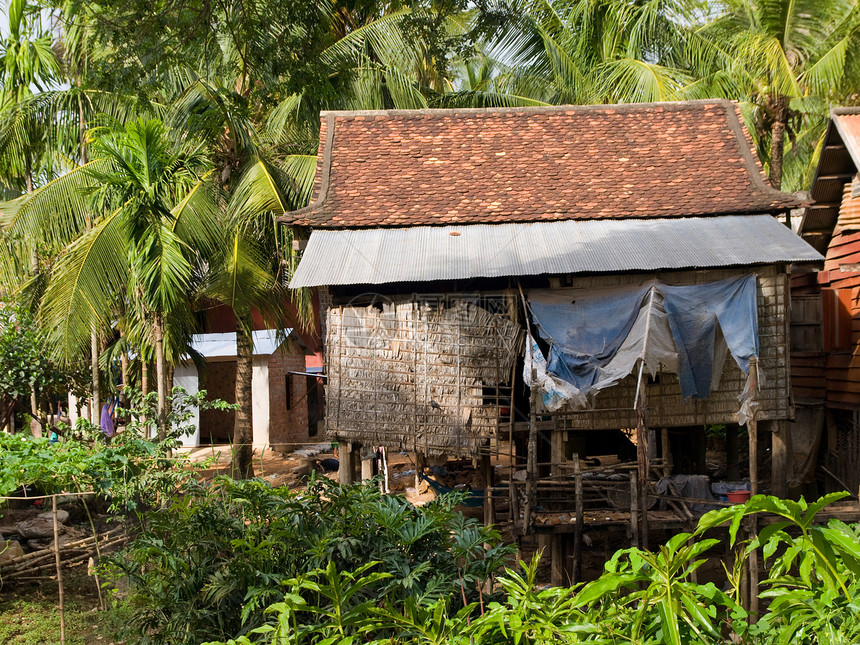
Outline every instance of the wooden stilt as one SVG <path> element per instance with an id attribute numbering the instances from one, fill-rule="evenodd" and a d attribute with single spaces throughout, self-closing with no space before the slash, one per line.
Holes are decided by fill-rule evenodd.
<path id="1" fill-rule="evenodd" d="M 550 536 L 551 562 L 551 585 L 558 587 L 564 585 L 564 550 L 563 535 L 555 533 Z"/>
<path id="2" fill-rule="evenodd" d="M 649 465 L 650 461 L 648 457 L 648 431 L 644 421 L 644 413 L 641 406 L 638 411 L 637 438 L 637 482 L 638 502 L 639 540 L 643 549 L 648 549 L 647 500 Z"/>
<path id="3" fill-rule="evenodd" d="M 584 518 L 583 487 L 579 458 L 578 454 L 573 454 L 573 461 L 575 488 L 575 523 L 573 554 L 573 566 L 572 577 L 574 583 L 580 582 L 582 578 L 581 571 L 581 553 Z"/>
<path id="4" fill-rule="evenodd" d="M 749 442 L 749 466 L 750 489 L 752 497 L 758 493 L 758 427 L 756 411 L 758 406 L 757 402 L 758 374 L 756 357 L 751 357 L 749 362 L 750 396 L 752 398 L 751 409 L 753 410 L 752 417 L 747 421 Z"/>
<path id="5" fill-rule="evenodd" d="M 757 415 L 758 369 L 756 357 L 751 357 L 749 363 L 750 394 L 752 415 L 748 422 L 750 487 L 751 495 L 757 495 L 759 491 L 758 470 L 758 428 Z M 758 556 L 757 549 L 752 549 L 748 555 L 749 605 L 753 622 L 757 619 L 759 606 L 758 571 Z M 757 534 L 757 516 L 753 515 L 747 519 L 750 539 L 754 539 Z"/>
<path id="6" fill-rule="evenodd" d="M 557 477 L 562 475 L 562 465 L 565 461 L 564 448 L 564 432 L 554 430 L 551 433 L 551 476 Z"/>
<path id="7" fill-rule="evenodd" d="M 493 472 L 490 455 L 481 455 L 481 467 L 482 481 L 484 489 L 484 526 L 490 526 L 495 523 L 494 512 L 494 502 L 492 493 L 492 489 L 494 482 Z"/>
<path id="8" fill-rule="evenodd" d="M 354 481 L 354 473 L 355 469 L 354 458 L 354 448 L 352 442 L 346 442 L 340 451 L 339 482 L 343 485 L 351 485 Z"/>
<path id="9" fill-rule="evenodd" d="M 424 453 L 420 452 L 415 452 L 415 486 L 416 490 L 420 490 L 421 480 L 421 474 L 423 474 L 425 465 L 425 458 Z"/>
<path id="10" fill-rule="evenodd" d="M 523 533 L 531 531 L 533 524 L 533 515 L 536 504 L 537 492 L 537 420 L 536 413 L 538 401 L 537 382 L 537 371 L 534 367 L 531 345 L 529 342 L 528 353 L 529 366 L 531 364 L 530 377 L 529 428 L 527 454 L 526 500 L 524 510 L 523 525 L 522 529 Z M 527 306 L 521 285 L 518 284 L 524 315 L 524 321 L 527 331 L 529 327 Z"/>
<path id="11" fill-rule="evenodd" d="M 671 443 L 669 435 L 669 431 L 667 427 L 661 427 L 661 452 L 663 464 L 663 477 L 669 477 L 672 475 L 674 466 L 671 448 Z"/>
<path id="12" fill-rule="evenodd" d="M 781 498 L 786 496 L 790 469 L 789 460 L 790 449 L 788 443 L 788 421 L 784 420 L 769 421 L 771 441 L 772 472 L 771 479 L 771 494 Z"/>
<path id="13" fill-rule="evenodd" d="M 630 471 L 630 517 L 632 540 L 633 547 L 641 547 L 639 532 L 639 503 L 638 480 L 638 474 L 634 471 Z"/>

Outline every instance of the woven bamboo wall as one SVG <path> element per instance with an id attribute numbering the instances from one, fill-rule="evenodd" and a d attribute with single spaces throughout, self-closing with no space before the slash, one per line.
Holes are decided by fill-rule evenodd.
<path id="1" fill-rule="evenodd" d="M 333 306 L 327 312 L 326 339 L 328 384 L 326 425 L 329 435 L 340 440 L 416 450 L 432 455 L 472 456 L 497 435 L 501 408 L 510 400 L 510 384 L 515 360 L 523 344 L 523 332 L 505 313 L 492 313 L 482 306 L 457 299 L 434 302 L 418 302 L 409 297 L 398 297 L 380 307 Z"/>
<path id="2" fill-rule="evenodd" d="M 759 372 L 761 376 L 761 388 L 758 394 L 760 419 L 784 419 L 790 417 L 788 334 L 788 277 L 773 267 L 763 267 L 758 270 L 758 312 L 760 345 Z M 682 400 L 678 375 L 661 373 L 657 382 L 646 385 L 646 424 L 652 427 L 671 427 L 718 423 L 737 423 L 736 414 L 739 406 L 737 396 L 743 389 L 746 378 L 729 354 L 726 361 L 719 388 L 706 400 Z M 615 387 L 603 391 L 596 396 L 594 410 L 571 413 L 560 411 L 554 415 L 555 427 L 559 429 L 607 429 L 636 427 L 636 415 L 632 407 L 635 395 L 636 375 L 631 375 Z M 657 274 L 657 279 L 669 284 L 699 284 L 750 273 L 748 268 Z M 572 286 L 584 288 L 636 283 L 642 280 L 642 276 L 596 276 L 587 278 L 573 278 Z"/>

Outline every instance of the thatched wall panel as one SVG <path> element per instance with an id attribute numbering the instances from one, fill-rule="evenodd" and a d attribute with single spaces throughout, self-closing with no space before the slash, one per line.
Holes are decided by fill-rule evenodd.
<path id="1" fill-rule="evenodd" d="M 506 316 L 492 313 L 476 305 L 461 301 L 429 305 L 402 299 L 379 308 L 331 307 L 327 316 L 327 428 L 330 435 L 340 440 L 419 450 L 428 454 L 473 455 L 497 434 L 499 420 L 500 386 L 509 385 L 514 362 L 523 341 L 522 330 Z"/>

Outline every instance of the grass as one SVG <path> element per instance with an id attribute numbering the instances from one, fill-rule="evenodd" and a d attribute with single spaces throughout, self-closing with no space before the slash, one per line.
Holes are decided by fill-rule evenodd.
<path id="1" fill-rule="evenodd" d="M 0 591 L 0 643 L 7 645 L 60 645 L 60 620 L 57 589 L 51 582 L 38 585 L 22 586 L 15 588 L 6 588 Z M 104 612 L 98 610 L 98 601 L 93 581 L 85 576 L 73 576 L 64 584 L 66 645 L 120 645 L 124 643 L 115 636 L 124 622 L 123 607 L 119 605 Z"/>

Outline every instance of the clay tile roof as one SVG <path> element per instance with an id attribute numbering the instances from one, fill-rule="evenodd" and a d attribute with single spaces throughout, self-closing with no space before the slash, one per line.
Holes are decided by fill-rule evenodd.
<path id="1" fill-rule="evenodd" d="M 729 101 L 710 100 L 680 103 L 523 108 L 322 113 L 322 128 L 313 201 L 309 207 L 286 214 L 281 221 L 301 226 L 342 228 L 598 219 L 674 217 L 770 212 L 796 207 L 797 200 L 766 185 L 735 105 Z"/>

